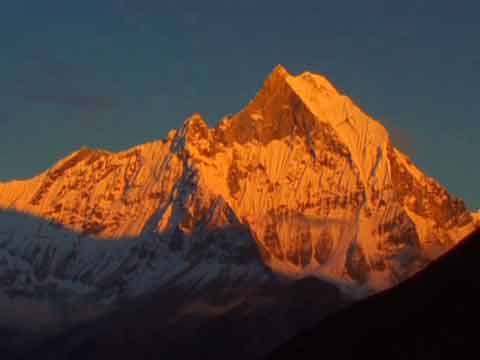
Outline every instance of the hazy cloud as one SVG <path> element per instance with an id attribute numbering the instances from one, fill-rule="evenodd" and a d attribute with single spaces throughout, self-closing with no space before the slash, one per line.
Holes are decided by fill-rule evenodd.
<path id="1" fill-rule="evenodd" d="M 23 60 L 22 71 L 23 76 L 17 77 L 15 83 L 7 84 L 3 84 L 0 88 L 0 93 L 11 96 L 22 98 L 28 101 L 43 104 L 66 106 L 89 112 L 102 112 L 114 108 L 118 103 L 117 99 L 111 96 L 103 95 L 89 95 L 89 89 L 94 86 L 93 81 L 87 88 L 82 90 L 81 85 L 88 84 L 88 79 L 96 77 L 78 64 L 71 64 L 55 58 L 44 60 L 36 58 L 27 58 Z M 0 121 L 4 120 L 5 116 L 0 112 Z"/>
<path id="2" fill-rule="evenodd" d="M 78 108 L 86 110 L 105 110 L 113 108 L 116 105 L 112 98 L 106 96 L 86 95 L 34 95 L 32 96 L 26 96 L 26 99 L 35 102 L 49 104 L 55 104 L 65 106 L 69 106 Z"/>
<path id="3" fill-rule="evenodd" d="M 413 155 L 417 152 L 418 148 L 415 142 L 414 136 L 406 130 L 397 126 L 391 126 L 391 124 L 388 128 L 389 133 L 394 146 L 401 150 L 403 152 L 409 155 Z"/>

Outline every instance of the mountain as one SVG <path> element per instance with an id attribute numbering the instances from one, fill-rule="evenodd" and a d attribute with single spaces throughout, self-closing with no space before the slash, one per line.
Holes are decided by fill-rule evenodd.
<path id="1" fill-rule="evenodd" d="M 346 300 L 336 301 L 324 308 L 330 311 L 353 298 L 390 287 L 411 275 L 451 247 L 475 227 L 473 218 L 462 202 L 415 166 L 406 155 L 394 147 L 385 128 L 337 90 L 325 77 L 307 72 L 293 77 L 283 66 L 276 66 L 252 101 L 239 113 L 222 119 L 216 127 L 210 127 L 199 113 L 188 118 L 180 129 L 171 131 L 166 139 L 144 144 L 118 153 L 82 148 L 32 179 L 0 183 L 0 306 L 13 310 L 11 302 L 34 304 L 41 325 L 58 323 L 65 329 L 109 312 L 137 297 L 188 291 L 192 300 L 187 306 L 201 313 L 220 297 L 212 312 L 223 314 L 250 293 L 257 294 L 265 286 L 291 286 L 286 283 L 311 276 L 334 285 Z M 213 289 L 225 289 L 225 295 L 213 290 L 215 301 L 208 294 Z M 170 312 L 180 311 L 178 302 Z"/>
<path id="2" fill-rule="evenodd" d="M 380 359 L 450 359 L 455 358 L 466 359 L 478 352 L 477 328 L 480 320 L 480 312 L 478 306 L 480 299 L 480 285 L 477 274 L 477 266 L 480 255 L 480 231 L 477 230 L 449 252 L 420 272 L 396 287 L 366 299 L 336 314 L 329 316 L 312 329 L 304 332 L 275 350 L 268 358 L 273 360 L 288 359 L 310 359 L 313 354 L 321 354 L 324 358 L 347 359 L 359 358 Z"/>
<path id="3" fill-rule="evenodd" d="M 461 201 L 453 197 L 433 179 L 426 176 L 403 154 L 393 146 L 385 128 L 363 112 L 347 97 L 338 92 L 325 77 L 307 72 L 294 77 L 279 65 L 268 78 L 259 93 L 240 113 L 222 120 L 217 127 L 211 129 L 199 114 L 188 119 L 181 129 L 171 131 L 167 139 L 141 145 L 117 154 L 101 150 L 81 149 L 33 179 L 0 184 L 0 204 L 3 209 L 32 215 L 73 231 L 79 235 L 102 239 L 135 239 L 147 237 L 161 237 L 171 253 L 197 258 L 208 242 L 199 240 L 216 229 L 232 228 L 228 233 L 240 234 L 238 241 L 227 240 L 225 244 L 243 249 L 228 254 L 248 262 L 257 247 L 265 263 L 276 272 L 292 275 L 318 274 L 353 284 L 367 283 L 375 288 L 383 288 L 392 284 L 418 262 L 423 262 L 446 250 L 471 229 L 472 218 Z M 38 236 L 51 238 L 48 231 Z"/>

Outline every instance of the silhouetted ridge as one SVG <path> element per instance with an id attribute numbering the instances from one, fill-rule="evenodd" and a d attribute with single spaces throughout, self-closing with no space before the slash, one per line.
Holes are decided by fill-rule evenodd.
<path id="1" fill-rule="evenodd" d="M 363 358 L 376 359 L 459 359 L 476 358 L 478 353 L 478 335 L 476 330 L 480 323 L 480 284 L 478 267 L 480 256 L 480 230 L 477 230 L 453 249 L 426 268 L 395 288 L 373 296 L 339 313 L 328 316 L 314 328 L 301 334 L 278 348 L 268 359 L 272 360 L 291 359 L 310 359 L 314 353 L 324 358 L 345 359 Z"/>

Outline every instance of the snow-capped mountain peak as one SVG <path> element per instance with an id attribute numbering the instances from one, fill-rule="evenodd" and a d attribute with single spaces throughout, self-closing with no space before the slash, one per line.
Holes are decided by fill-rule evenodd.
<path id="1" fill-rule="evenodd" d="M 180 129 L 171 131 L 166 139 L 145 144 L 117 153 L 82 148 L 33 179 L 0 184 L 0 208 L 32 216 L 70 231 L 70 238 L 128 240 L 119 259 L 128 265 L 112 266 L 107 277 L 119 277 L 132 286 L 141 277 L 168 279 L 165 274 L 180 276 L 188 269 L 189 276 L 211 278 L 227 272 L 233 276 L 264 277 L 268 268 L 279 274 L 295 278 L 310 274 L 353 286 L 385 288 L 401 280 L 447 249 L 473 228 L 473 219 L 462 202 L 452 196 L 434 180 L 424 174 L 403 154 L 391 144 L 387 130 L 364 112 L 349 98 L 341 93 L 323 76 L 307 72 L 294 77 L 281 64 L 273 70 L 256 96 L 237 114 L 226 117 L 215 127 L 210 127 L 200 114 L 190 116 Z M 1 236 L 12 248 L 5 257 L 22 256 L 34 262 L 35 255 L 24 256 L 25 235 L 16 236 L 10 227 Z M 72 239 L 70 255 L 77 261 L 69 262 L 70 273 L 99 271 L 95 265 L 83 266 L 82 253 Z M 28 241 L 32 248 L 47 249 L 58 243 L 58 233 L 46 227 L 42 232 L 47 241 Z M 147 263 L 139 258 L 139 246 L 149 248 L 151 261 L 163 275 L 142 267 Z M 67 260 L 51 255 L 43 266 L 48 273 L 54 264 Z M 24 263 L 21 273 L 32 271 L 38 266 Z"/>

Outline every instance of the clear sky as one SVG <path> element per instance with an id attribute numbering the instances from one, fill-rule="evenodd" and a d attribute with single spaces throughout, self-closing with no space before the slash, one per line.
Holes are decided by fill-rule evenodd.
<path id="1" fill-rule="evenodd" d="M 425 0 L 405 1 L 235 0 L 202 1 L 138 0 L 41 0 L 3 1 L 0 13 L 0 180 L 6 180 L 31 176 L 83 145 L 117 150 L 165 136 L 169 129 L 180 125 L 188 114 L 199 111 L 214 125 L 222 115 L 236 112 L 254 96 L 266 76 L 276 64 L 283 63 L 293 74 L 308 70 L 325 74 L 339 88 L 390 129 L 397 144 L 423 169 L 465 200 L 471 208 L 480 207 L 480 100 L 480 6 L 477 1 Z"/>

